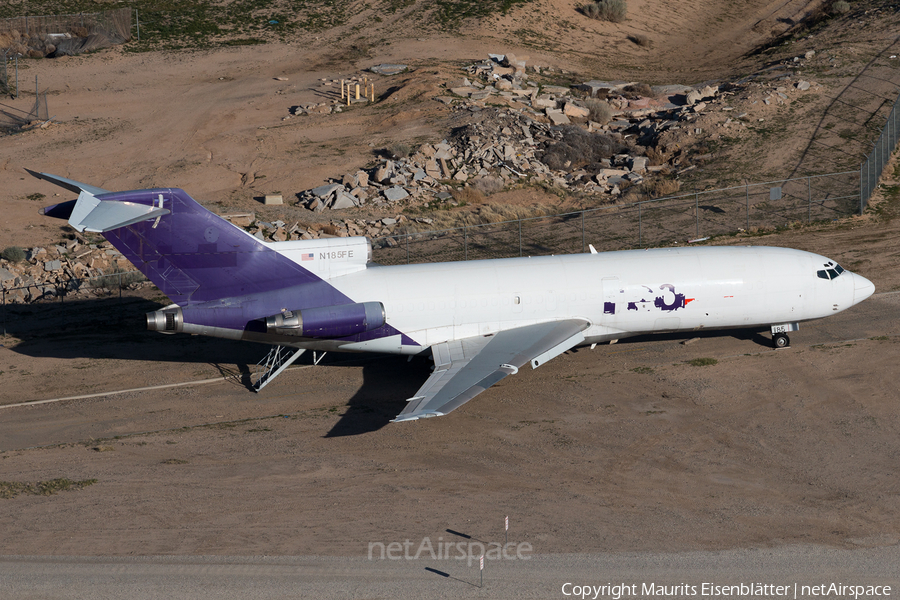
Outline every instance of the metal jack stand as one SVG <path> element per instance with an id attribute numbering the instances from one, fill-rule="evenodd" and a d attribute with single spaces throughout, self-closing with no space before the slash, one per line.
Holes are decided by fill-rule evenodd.
<path id="1" fill-rule="evenodd" d="M 258 392 L 290 365 L 305 352 L 305 349 L 296 349 L 279 345 L 272 348 L 266 357 L 256 365 L 263 368 L 263 372 L 253 384 L 254 391 Z"/>

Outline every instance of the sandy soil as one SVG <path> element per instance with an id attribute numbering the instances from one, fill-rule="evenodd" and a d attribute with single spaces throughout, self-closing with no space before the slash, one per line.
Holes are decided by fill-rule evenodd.
<path id="1" fill-rule="evenodd" d="M 790 350 L 770 351 L 762 335 L 740 332 L 681 345 L 682 338 L 643 340 L 565 354 L 537 371 L 520 372 L 446 418 L 406 424 L 387 424 L 427 375 L 426 363 L 388 358 L 328 357 L 323 367 L 294 369 L 257 396 L 245 389 L 246 372 L 265 352 L 263 347 L 159 336 L 142 330 L 143 313 L 158 306 L 151 301 L 91 302 L 34 307 L 10 313 L 10 334 L 0 351 L 0 404 L 121 390 L 126 393 L 4 410 L 0 422 L 0 481 L 98 480 L 81 491 L 0 500 L 0 554 L 299 554 L 364 555 L 368 543 L 455 536 L 450 530 L 486 540 L 500 540 L 504 515 L 511 517 L 511 536 L 531 542 L 538 553 L 613 550 L 686 550 L 815 543 L 846 547 L 894 544 L 899 540 L 896 466 L 900 421 L 894 408 L 898 296 L 888 293 L 834 318 L 802 328 Z M 334 45 L 293 44 L 176 54 L 104 52 L 86 57 L 28 63 L 28 72 L 49 88 L 54 127 L 3 139 L 0 149 L 0 245 L 44 245 L 60 238 L 61 225 L 38 218 L 37 207 L 66 198 L 27 199 L 33 193 L 54 193 L 20 169 L 28 166 L 116 190 L 161 185 L 182 187 L 218 210 L 263 209 L 254 198 L 272 192 L 294 193 L 362 165 L 390 140 L 441 139 L 448 109 L 427 98 L 453 70 L 442 60 L 480 61 L 488 52 L 514 50 L 550 65 L 565 62 L 610 26 L 579 21 L 570 45 L 555 54 L 470 31 L 467 36 L 395 41 L 357 65 L 340 60 Z M 631 44 L 620 78 L 608 69 L 622 54 L 612 54 L 595 74 L 626 79 L 638 72 L 705 79 L 738 70 L 743 54 L 806 7 L 806 2 L 748 2 L 745 19 L 730 5 L 694 24 L 705 3 L 681 5 L 682 16 L 657 12 L 616 31 L 619 47 L 630 30 L 654 35 L 654 53 Z M 751 241 L 818 251 L 871 278 L 881 293 L 900 289 L 898 224 L 886 213 Z M 394 88 L 382 104 L 341 114 L 283 121 L 290 106 L 322 98 L 320 79 L 354 73 L 356 68 L 389 60 L 421 67 L 382 86 Z M 141 391 L 142 387 L 218 378 L 223 382 Z M 715 366 L 691 367 L 684 362 L 695 357 L 717 358 Z M 728 35 L 716 27 L 732 20 L 739 25 Z M 2 103 L 27 111 L 28 98 Z"/>

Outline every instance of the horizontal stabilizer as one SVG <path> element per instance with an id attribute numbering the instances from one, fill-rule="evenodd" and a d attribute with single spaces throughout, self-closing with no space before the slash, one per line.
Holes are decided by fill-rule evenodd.
<path id="1" fill-rule="evenodd" d="M 87 192 L 93 195 L 97 195 L 109 193 L 109 191 L 98 187 L 68 179 L 60 176 L 44 173 L 36 172 L 26 168 L 25 170 L 34 177 L 50 182 L 74 193 Z"/>
<path id="2" fill-rule="evenodd" d="M 100 200 L 87 191 L 82 191 L 69 219 L 69 224 L 78 231 L 105 232 L 146 220 L 169 214 L 170 210 L 138 203 L 119 201 L 111 201 L 105 202 Z"/>

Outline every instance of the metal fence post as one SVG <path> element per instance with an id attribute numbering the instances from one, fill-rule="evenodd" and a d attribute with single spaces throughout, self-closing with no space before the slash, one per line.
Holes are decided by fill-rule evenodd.
<path id="1" fill-rule="evenodd" d="M 411 263 L 410 262 L 410 250 L 409 246 L 410 238 L 408 229 L 407 227 L 406 236 L 406 252 L 407 264 Z"/>
<path id="2" fill-rule="evenodd" d="M 864 185 L 863 181 L 864 175 L 864 169 L 867 163 L 863 163 L 860 168 L 859 177 L 859 212 L 860 216 L 863 215 L 864 209 L 864 202 L 863 195 Z"/>
<path id="3" fill-rule="evenodd" d="M 7 334 L 7 320 L 6 297 L 6 290 L 4 287 L 3 292 L 3 332 L 4 338 Z"/>
<path id="4" fill-rule="evenodd" d="M 695 211 L 696 233 L 696 237 L 698 238 L 700 237 L 699 220 L 699 192 L 695 196 Z"/>
<path id="5" fill-rule="evenodd" d="M 581 216 L 582 238 L 582 253 L 586 252 L 585 233 L 585 211 L 581 211 Z"/>
<path id="6" fill-rule="evenodd" d="M 522 221 L 521 217 L 518 221 L 518 227 L 519 249 L 519 257 L 523 256 L 522 230 Z"/>
<path id="7" fill-rule="evenodd" d="M 808 224 L 812 223 L 811 222 L 811 176 L 807 176 L 808 186 Z"/>
<path id="8" fill-rule="evenodd" d="M 749 183 L 745 184 L 746 204 L 746 229 L 749 233 L 750 225 L 750 210 L 749 187 Z"/>
<path id="9" fill-rule="evenodd" d="M 639 218 L 639 242 L 638 247 L 641 248 L 642 246 L 642 202 L 638 202 Z"/>
<path id="10" fill-rule="evenodd" d="M 464 226 L 464 255 L 466 262 L 468 259 L 468 243 L 467 230 L 467 226 Z"/>

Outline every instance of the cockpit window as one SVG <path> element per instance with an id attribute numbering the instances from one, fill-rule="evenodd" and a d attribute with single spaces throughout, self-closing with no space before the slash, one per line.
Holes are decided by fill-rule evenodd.
<path id="1" fill-rule="evenodd" d="M 817 277 L 828 280 L 837 278 L 839 276 L 845 271 L 841 266 L 831 261 L 823 265 L 827 268 L 825 269 L 817 271 Z"/>

